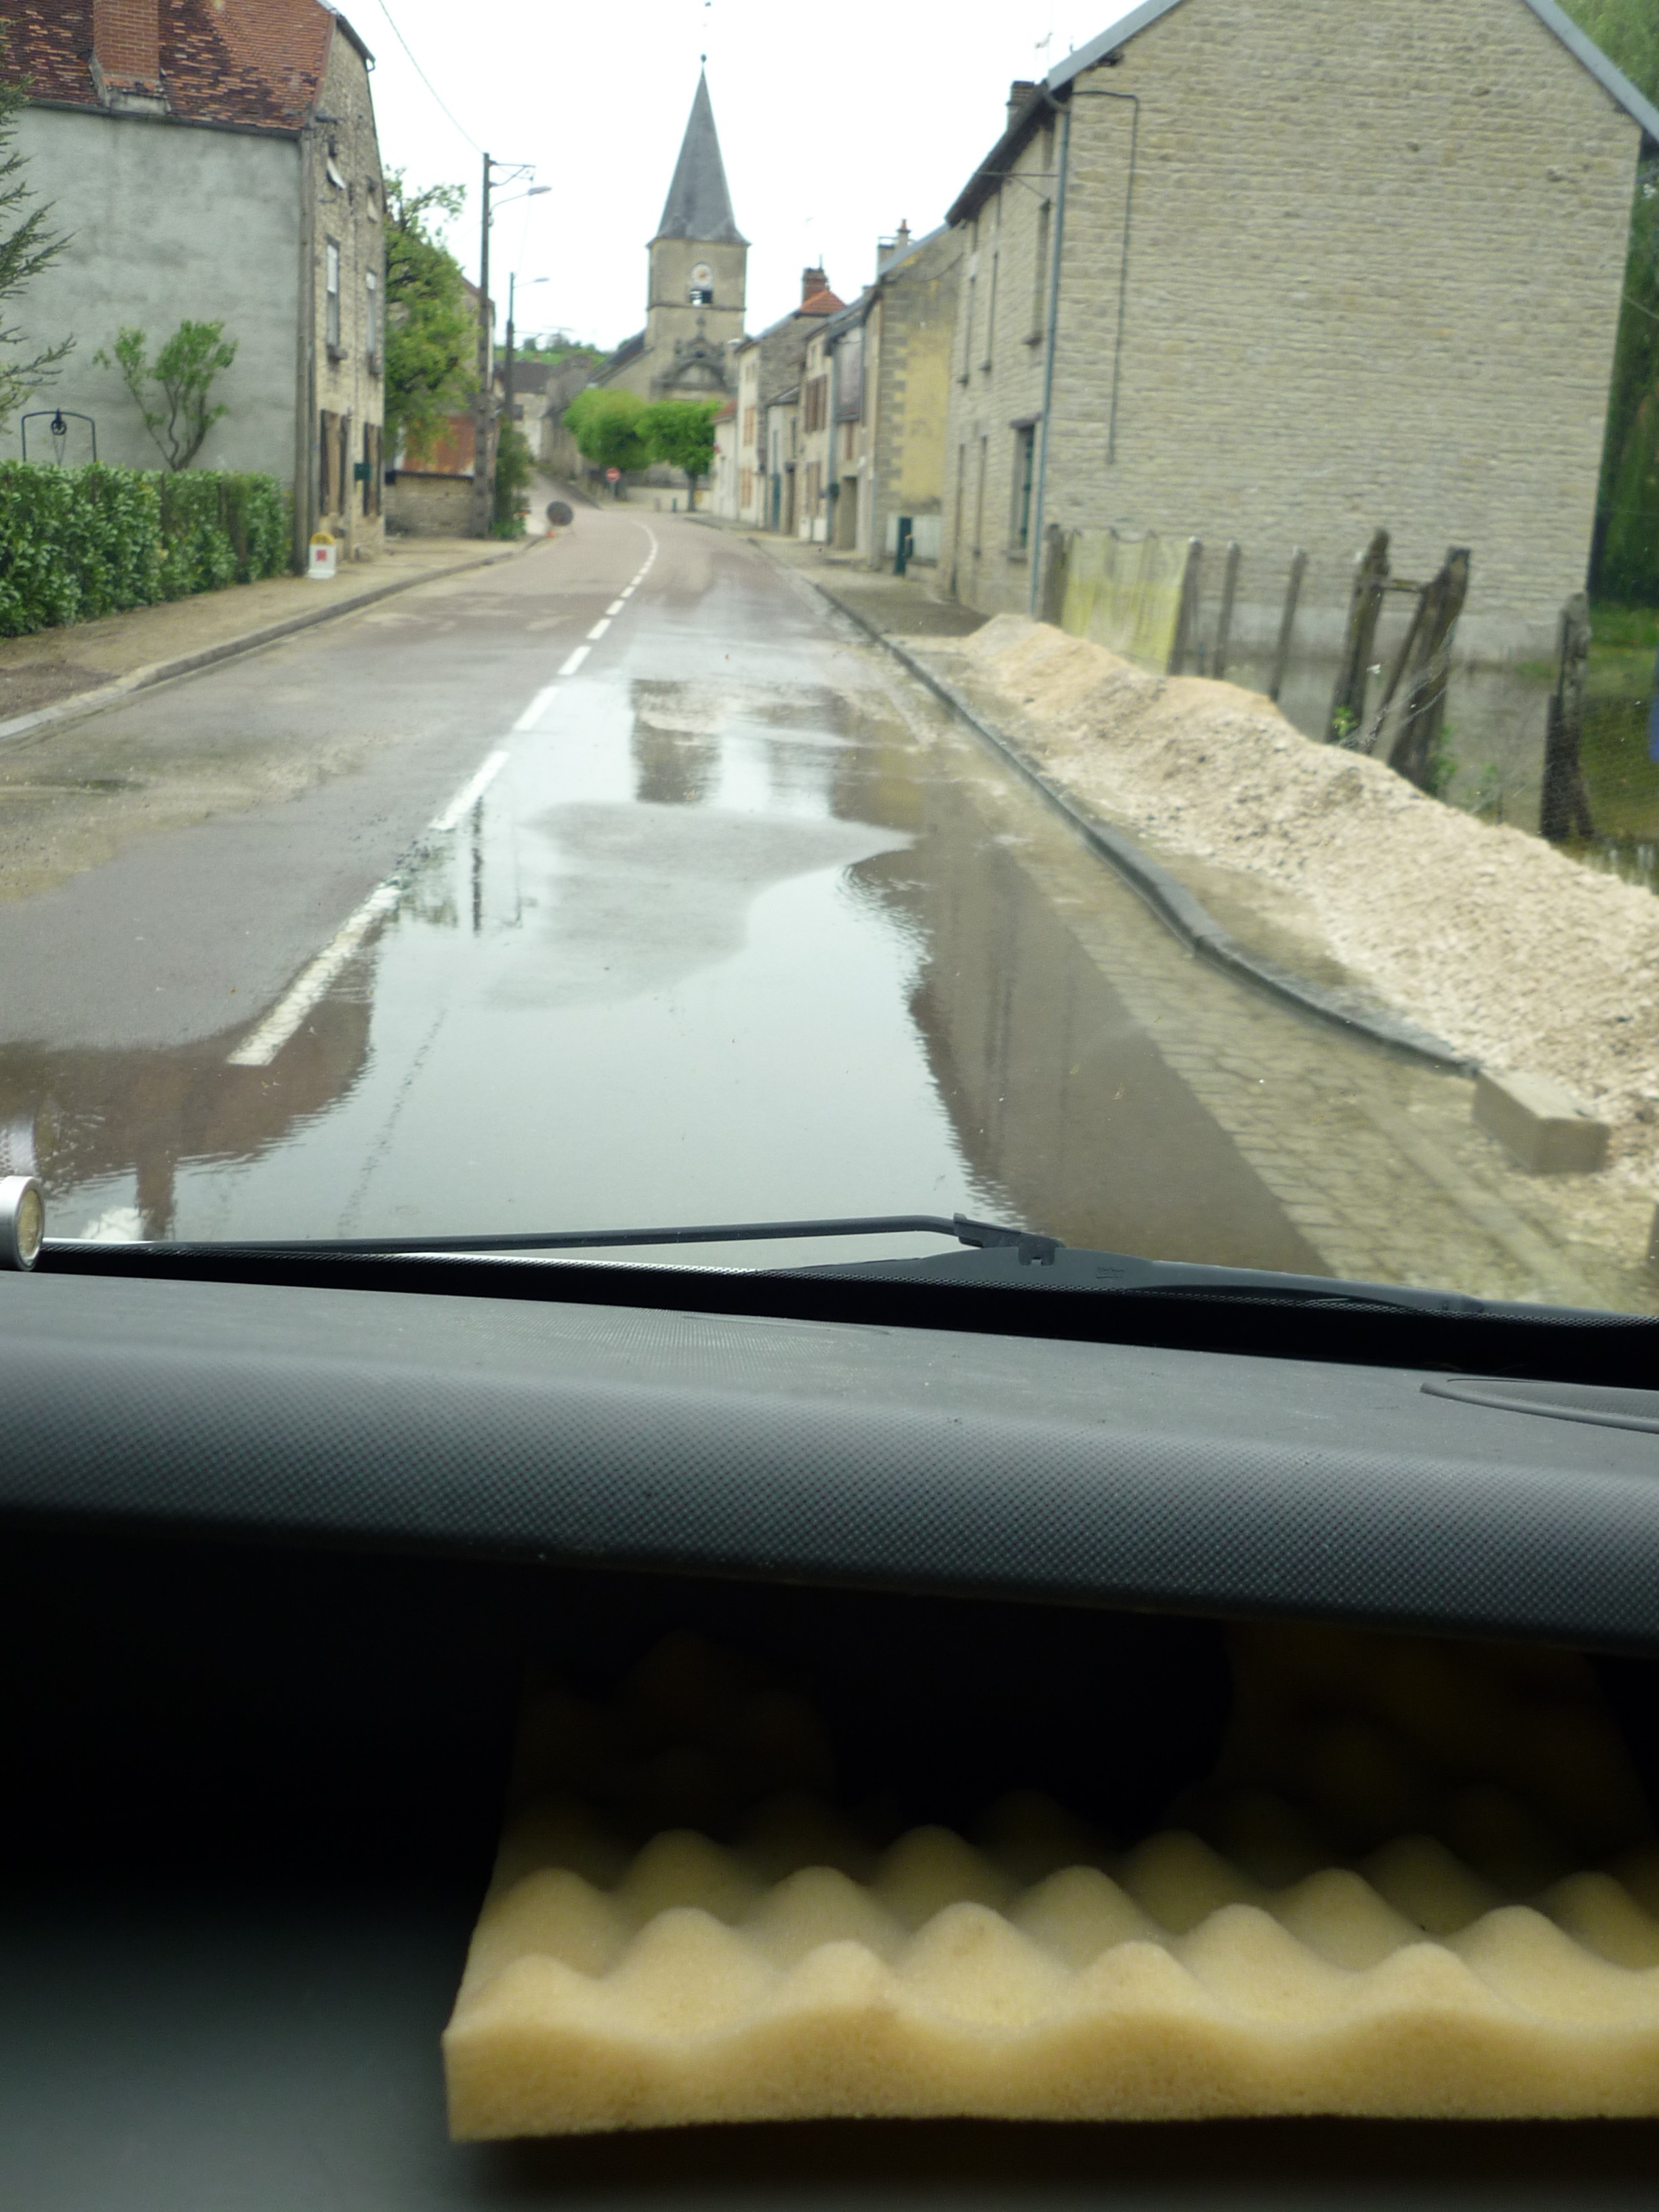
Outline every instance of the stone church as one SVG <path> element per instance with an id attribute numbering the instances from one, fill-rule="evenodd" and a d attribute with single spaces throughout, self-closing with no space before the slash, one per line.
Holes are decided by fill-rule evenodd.
<path id="1" fill-rule="evenodd" d="M 647 321 L 643 331 L 625 341 L 596 374 L 594 383 L 633 391 L 642 398 L 725 398 L 732 389 L 727 346 L 744 335 L 747 246 L 734 219 L 705 75 L 700 80 L 656 236 L 648 246 Z"/>

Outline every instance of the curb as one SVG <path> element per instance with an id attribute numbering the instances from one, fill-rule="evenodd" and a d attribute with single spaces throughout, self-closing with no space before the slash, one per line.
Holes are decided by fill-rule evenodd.
<path id="1" fill-rule="evenodd" d="M 1010 738 L 981 715 L 949 682 L 848 605 L 809 574 L 778 559 L 762 545 L 775 566 L 801 580 L 883 647 L 1021 775 L 1127 883 L 1185 946 L 1224 970 L 1301 1011 L 1354 1036 L 1443 1071 L 1471 1077 L 1480 1072 L 1480 1063 L 1409 1020 L 1356 1004 L 1340 993 L 1310 983 L 1243 946 L 1215 921 L 1194 894 L 1122 833 L 1097 820 L 1057 787 Z"/>
<path id="2" fill-rule="evenodd" d="M 140 692 L 263 647 L 294 634 L 337 619 L 416 587 L 518 557 L 548 539 L 532 537 L 498 552 L 455 562 L 414 576 L 392 580 L 341 602 L 307 611 L 201 650 L 135 670 L 109 683 L 0 723 L 0 743 L 14 740 L 54 724 L 89 716 Z"/>

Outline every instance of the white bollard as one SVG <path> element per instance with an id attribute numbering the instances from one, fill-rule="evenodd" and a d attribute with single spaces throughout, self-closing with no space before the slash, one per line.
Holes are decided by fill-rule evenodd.
<path id="1" fill-rule="evenodd" d="M 314 580 L 331 580 L 337 573 L 337 541 L 329 532 L 319 530 L 310 538 L 307 574 Z"/>

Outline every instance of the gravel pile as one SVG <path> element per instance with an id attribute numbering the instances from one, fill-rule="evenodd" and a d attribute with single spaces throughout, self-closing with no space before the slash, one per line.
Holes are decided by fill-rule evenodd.
<path id="1" fill-rule="evenodd" d="M 1420 793 L 1382 763 L 1305 738 L 1264 697 L 1221 681 L 1152 676 L 1095 644 L 1013 615 L 1002 615 L 963 642 L 960 665 L 1048 776 L 1098 813 L 1176 853 L 1243 871 L 1302 896 L 1316 915 L 1335 957 L 1402 1012 L 1493 1068 L 1553 1075 L 1612 1125 L 1614 1173 L 1647 1181 L 1659 1166 L 1659 897 L 1586 867 L 1515 828 L 1486 823 Z"/>

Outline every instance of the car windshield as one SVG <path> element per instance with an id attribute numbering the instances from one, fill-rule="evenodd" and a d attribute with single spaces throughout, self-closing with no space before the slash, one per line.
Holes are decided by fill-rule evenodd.
<path id="1" fill-rule="evenodd" d="M 628 18 L 481 0 L 461 20 L 439 0 L 0 1 L 0 1188 L 40 1186 L 49 1237 L 107 1242 L 419 1237 L 956 1213 L 1116 1254 L 1571 1306 L 1659 1310 L 1659 21 L 1650 0 L 996 0 L 800 13 L 753 0 L 653 0 Z M 937 1253 L 939 1237 L 913 1229 L 607 1256 L 772 1266 Z"/>

